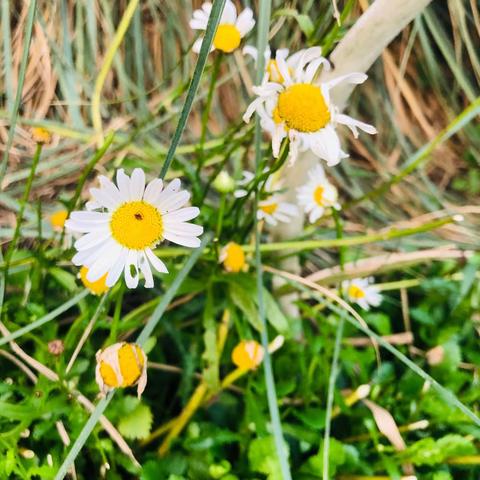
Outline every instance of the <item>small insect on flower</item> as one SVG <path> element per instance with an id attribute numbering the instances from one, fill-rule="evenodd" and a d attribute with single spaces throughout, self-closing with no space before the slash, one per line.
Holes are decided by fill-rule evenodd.
<path id="1" fill-rule="evenodd" d="M 91 293 L 98 296 L 103 294 L 107 292 L 109 288 L 106 284 L 107 273 L 97 280 L 92 282 L 88 280 L 87 275 L 89 270 L 86 266 L 82 266 L 78 275 L 84 286 L 89 289 Z"/>
<path id="2" fill-rule="evenodd" d="M 224 8 L 213 42 L 211 51 L 216 49 L 226 53 L 231 53 L 239 47 L 242 38 L 248 34 L 253 28 L 255 24 L 253 17 L 253 11 L 249 8 L 245 8 L 237 17 L 237 12 L 235 4 L 230 0 L 226 0 Z M 197 30 L 206 30 L 212 7 L 211 2 L 205 2 L 200 9 L 194 11 L 192 18 L 189 23 L 191 28 Z M 203 40 L 203 36 L 195 41 L 192 48 L 195 53 L 199 53 Z"/>
<path id="3" fill-rule="evenodd" d="M 103 395 L 115 388 L 122 388 L 137 385 L 137 393 L 139 398 L 144 391 L 147 381 L 147 374 L 146 365 L 147 361 L 145 353 L 139 345 L 132 343 L 121 342 L 110 346 L 103 350 L 99 350 L 96 355 L 96 381 Z"/>
<path id="4" fill-rule="evenodd" d="M 31 134 L 34 141 L 39 144 L 47 144 L 51 142 L 51 135 L 49 131 L 42 127 L 33 127 L 31 130 Z"/>
<path id="5" fill-rule="evenodd" d="M 136 168 L 129 178 L 121 168 L 116 172 L 117 186 L 104 176 L 99 176 L 100 188 L 89 189 L 93 199 L 86 204 L 87 211 L 72 212 L 65 225 L 68 230 L 85 234 L 73 244 L 78 251 L 71 261 L 76 265 L 88 267 L 86 278 L 89 282 L 94 282 L 107 274 L 105 283 L 108 288 L 115 284 L 123 272 L 127 287 L 135 289 L 138 285 L 140 272 L 144 275 L 146 288 L 152 288 L 154 284 L 151 266 L 160 273 L 168 273 L 167 267 L 152 251 L 163 239 L 186 247 L 197 248 L 200 244 L 199 235 L 203 234 L 203 227 L 187 222 L 199 215 L 199 209 L 195 207 L 182 207 L 189 201 L 190 195 L 186 190 L 180 190 L 181 183 L 179 179 L 172 180 L 165 188 L 161 179 L 154 179 L 145 188 L 145 175 L 142 169 Z"/>
<path id="6" fill-rule="evenodd" d="M 343 82 L 361 85 L 368 77 L 362 73 L 353 73 L 335 78 L 318 84 L 314 83 L 314 79 L 321 66 L 328 71 L 331 65 L 321 54 L 321 47 L 312 47 L 302 51 L 300 57 L 295 59 L 295 68 L 290 68 L 284 54 L 277 53 L 275 59 L 282 81 L 270 79 L 268 72 L 264 77 L 262 84 L 252 88 L 257 97 L 249 106 L 244 115 L 244 121 L 248 122 L 255 111 L 259 114 L 262 128 L 272 135 L 272 148 L 274 157 L 278 157 L 282 140 L 288 136 L 290 144 L 290 162 L 295 162 L 299 152 L 311 150 L 315 155 L 324 160 L 331 166 L 337 164 L 348 155 L 342 150 L 336 128 L 339 123 L 348 126 L 357 138 L 359 129 L 374 135 L 377 129 L 370 125 L 340 113 L 330 98 L 330 89 Z"/>
<path id="7" fill-rule="evenodd" d="M 330 183 L 326 176 L 323 168 L 320 164 L 311 169 L 308 174 L 309 178 L 307 184 L 297 189 L 298 194 L 297 198 L 299 203 L 304 209 L 306 214 L 308 214 L 310 223 L 316 222 L 319 218 L 323 216 L 327 208 L 332 207 L 336 209 L 341 208 L 337 201 L 338 197 L 338 192 L 335 186 Z"/>
<path id="8" fill-rule="evenodd" d="M 242 246 L 234 242 L 230 242 L 223 247 L 220 253 L 219 260 L 223 264 L 226 271 L 236 273 L 242 271 L 246 271 L 248 268 L 245 257 L 245 254 Z"/>
<path id="9" fill-rule="evenodd" d="M 374 280 L 372 276 L 367 278 L 347 280 L 347 281 L 342 282 L 342 288 L 349 300 L 358 304 L 362 309 L 369 310 L 371 306 L 375 307 L 380 305 L 382 301 L 382 297 L 377 287 L 373 284 Z"/>
<path id="10" fill-rule="evenodd" d="M 243 340 L 232 350 L 232 362 L 239 368 L 245 370 L 254 370 L 262 363 L 264 356 L 264 349 L 259 343 L 254 340 Z"/>
<path id="11" fill-rule="evenodd" d="M 66 221 L 68 217 L 68 213 L 67 210 L 62 209 L 55 212 L 51 215 L 50 216 L 50 222 L 52 226 L 53 229 L 59 231 L 63 230 Z"/>

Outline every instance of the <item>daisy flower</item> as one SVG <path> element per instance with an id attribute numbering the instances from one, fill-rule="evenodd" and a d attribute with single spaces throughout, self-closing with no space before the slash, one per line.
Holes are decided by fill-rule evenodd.
<path id="1" fill-rule="evenodd" d="M 309 218 L 310 223 L 316 222 L 324 213 L 327 208 L 332 207 L 338 209 L 341 207 L 337 202 L 338 194 L 336 187 L 329 182 L 321 165 L 317 165 L 308 172 L 309 180 L 305 185 L 297 189 L 298 194 L 297 198 L 299 203 L 304 209 Z"/>
<path id="2" fill-rule="evenodd" d="M 186 190 L 180 190 L 181 182 L 177 178 L 164 187 L 162 179 L 154 179 L 145 188 L 145 175 L 142 169 L 136 168 L 130 177 L 124 173 L 123 169 L 119 169 L 116 176 L 117 186 L 105 176 L 99 176 L 100 188 L 89 189 L 93 199 L 86 204 L 87 211 L 72 212 L 65 225 L 68 230 L 85 234 L 74 243 L 77 252 L 71 261 L 76 265 L 88 267 L 86 279 L 93 283 L 107 273 L 106 284 L 107 288 L 113 286 L 124 271 L 127 288 L 137 288 L 140 272 L 144 275 L 146 288 L 152 288 L 154 284 L 151 266 L 160 273 L 168 273 L 167 266 L 154 254 L 153 250 L 163 239 L 186 247 L 197 248 L 201 243 L 197 237 L 203 233 L 203 227 L 186 222 L 199 216 L 199 209 L 195 207 L 182 207 L 188 202 L 190 195 Z"/>
<path id="3" fill-rule="evenodd" d="M 97 383 L 103 395 L 116 388 L 122 388 L 137 385 L 137 392 L 139 398 L 144 391 L 147 381 L 147 373 L 146 369 L 147 361 L 146 355 L 140 346 L 133 343 L 119 342 L 104 349 L 97 352 L 96 357 L 97 364 L 95 374 Z"/>
<path id="4" fill-rule="evenodd" d="M 242 247 L 238 244 L 234 242 L 230 242 L 223 247 L 220 253 L 219 260 L 223 264 L 226 271 L 236 273 L 242 271 L 246 271 L 248 267 L 245 258 L 245 254 Z"/>
<path id="5" fill-rule="evenodd" d="M 249 8 L 245 8 L 237 17 L 237 12 L 235 4 L 230 0 L 226 0 L 223 12 L 215 35 L 213 41 L 211 51 L 216 49 L 229 54 L 239 47 L 242 38 L 248 34 L 253 28 L 255 24 L 253 17 L 253 11 Z M 212 7 L 211 2 L 205 2 L 200 9 L 194 11 L 192 18 L 189 23 L 191 28 L 197 30 L 206 30 Z M 192 49 L 195 53 L 199 53 L 203 40 L 203 36 L 194 42 Z"/>
<path id="6" fill-rule="evenodd" d="M 267 74 L 260 86 L 256 86 L 253 90 L 257 97 L 249 106 L 244 115 L 244 121 L 248 122 L 255 111 L 260 117 L 262 128 L 269 132 L 272 137 L 272 150 L 275 157 L 279 157 L 280 145 L 284 138 L 288 137 L 290 144 L 290 161 L 295 162 L 299 152 L 311 150 L 314 154 L 327 162 L 331 166 L 339 163 L 341 159 L 348 156 L 341 148 L 336 126 L 342 124 L 348 126 L 357 138 L 359 129 L 374 135 L 377 130 L 372 126 L 340 113 L 330 98 L 330 90 L 342 82 L 362 84 L 368 76 L 362 73 L 352 73 L 318 84 L 314 83 L 315 76 L 322 65 L 329 70 L 329 62 L 322 56 L 320 47 L 313 47 L 304 50 L 296 61 L 295 67 L 290 70 L 283 55 L 276 55 L 276 63 L 284 82 L 272 81 Z"/>
<path id="7" fill-rule="evenodd" d="M 372 276 L 367 278 L 347 280 L 347 281 L 342 282 L 342 288 L 349 300 L 358 304 L 362 309 L 369 310 L 370 306 L 379 306 L 382 301 L 382 298 L 377 287 L 373 285 L 374 280 Z"/>
<path id="8" fill-rule="evenodd" d="M 60 210 L 56 211 L 52 214 L 51 214 L 49 218 L 52 228 L 57 231 L 62 231 L 64 227 L 66 221 L 68 217 L 68 213 L 67 210 Z"/>

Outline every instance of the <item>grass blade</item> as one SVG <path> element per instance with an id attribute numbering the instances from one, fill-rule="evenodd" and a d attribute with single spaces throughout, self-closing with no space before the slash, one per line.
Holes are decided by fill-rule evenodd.
<path id="1" fill-rule="evenodd" d="M 30 0 L 29 8 L 26 22 L 25 33 L 23 44 L 22 58 L 21 59 L 16 94 L 10 119 L 9 130 L 1 165 L 0 166 L 0 187 L 7 168 L 10 148 L 12 146 L 15 129 L 18 117 L 18 112 L 21 100 L 26 71 L 34 21 L 36 10 L 37 0 Z"/>
<path id="2" fill-rule="evenodd" d="M 187 96 L 180 115 L 180 118 L 175 131 L 160 174 L 160 178 L 164 178 L 173 160 L 174 155 L 179 142 L 186 125 L 187 120 L 192 107 L 193 101 L 198 89 L 200 80 L 204 70 L 206 63 L 221 16 L 223 9 L 226 0 L 214 0 L 209 19 L 198 58 L 190 84 L 187 92 Z"/>
<path id="3" fill-rule="evenodd" d="M 2 42 L 3 40 L 3 62 L 5 74 L 5 85 L 6 105 L 8 113 L 12 114 L 14 104 L 13 93 L 13 84 L 12 61 L 11 39 L 10 20 L 10 11 L 9 0 L 2 0 L 1 7 L 1 13 L 2 21 L 1 23 L 3 35 Z"/>

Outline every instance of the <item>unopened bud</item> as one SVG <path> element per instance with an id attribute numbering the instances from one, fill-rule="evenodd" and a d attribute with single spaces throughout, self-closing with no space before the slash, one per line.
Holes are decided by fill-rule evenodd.
<path id="1" fill-rule="evenodd" d="M 229 193 L 233 191 L 235 187 L 235 182 L 231 176 L 227 172 L 223 171 L 218 174 L 213 183 L 214 188 L 220 193 L 224 194 Z"/>
<path id="2" fill-rule="evenodd" d="M 64 344 L 62 340 L 58 339 L 57 339 L 48 343 L 48 350 L 52 355 L 57 356 L 61 355 L 64 351 Z"/>

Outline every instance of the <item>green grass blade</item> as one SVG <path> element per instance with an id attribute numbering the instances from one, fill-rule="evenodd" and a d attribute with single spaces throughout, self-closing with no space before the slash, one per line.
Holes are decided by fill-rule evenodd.
<path id="1" fill-rule="evenodd" d="M 174 281 L 167 290 L 147 323 L 141 332 L 137 339 L 137 343 L 141 345 L 147 340 L 162 317 L 181 284 L 200 257 L 201 254 L 211 239 L 211 235 L 208 234 L 203 237 L 202 242 L 199 248 L 195 249 L 178 273 Z M 105 398 L 101 399 L 92 413 L 59 469 L 54 480 L 62 480 L 75 460 L 112 398 L 115 391 L 111 391 Z"/>
<path id="2" fill-rule="evenodd" d="M 1 346 L 35 329 L 40 327 L 45 324 L 53 320 L 63 313 L 70 309 L 70 308 L 78 303 L 89 294 L 89 290 L 85 289 L 69 300 L 55 309 L 50 312 L 46 315 L 27 325 L 13 332 L 9 335 L 2 338 L 0 338 L 0 346 Z"/>
<path id="3" fill-rule="evenodd" d="M 37 0 L 30 0 L 25 29 L 25 35 L 23 43 L 23 48 L 19 72 L 16 95 L 11 114 L 9 126 L 9 130 L 1 165 L 0 166 L 0 186 L 7 168 L 10 148 L 12 146 L 15 129 L 18 117 L 18 112 L 21 100 L 26 71 L 34 21 L 36 10 Z"/>
<path id="4" fill-rule="evenodd" d="M 262 324 L 261 335 L 261 341 L 265 354 L 263 364 L 267 394 L 267 398 L 278 460 L 280 465 L 283 480 L 292 480 L 284 442 L 272 365 L 271 357 L 268 351 L 268 335 L 263 290 L 263 271 L 260 247 L 261 239 L 261 233 L 256 215 L 254 215 L 255 247 L 255 259 L 259 316 Z M 260 85 L 265 71 L 265 58 L 263 54 L 267 46 L 271 12 L 271 0 L 262 0 L 259 5 L 259 10 L 257 38 L 257 48 L 258 56 L 257 60 L 256 83 Z M 255 154 L 256 176 L 261 175 L 262 153 L 262 132 L 258 113 L 255 117 Z M 256 187 L 254 212 L 258 211 L 258 205 L 260 198 L 261 184 Z"/>
<path id="5" fill-rule="evenodd" d="M 223 9 L 226 0 L 214 0 L 209 19 L 198 58 L 190 84 L 188 89 L 187 94 L 173 138 L 168 151 L 160 174 L 160 178 L 164 178 L 173 160 L 174 155 L 185 127 L 196 94 L 198 89 L 200 80 L 204 70 L 206 63 L 221 16 Z"/>
<path id="6" fill-rule="evenodd" d="M 3 44 L 3 63 L 5 75 L 4 74 L 5 79 L 4 83 L 5 87 L 6 103 L 7 111 L 11 114 L 13 110 L 14 103 L 13 94 L 13 84 L 12 61 L 11 41 L 10 18 L 10 9 L 9 0 L 2 0 L 1 7 L 1 14 L 2 20 L 1 25 L 3 34 L 2 38 Z"/>

